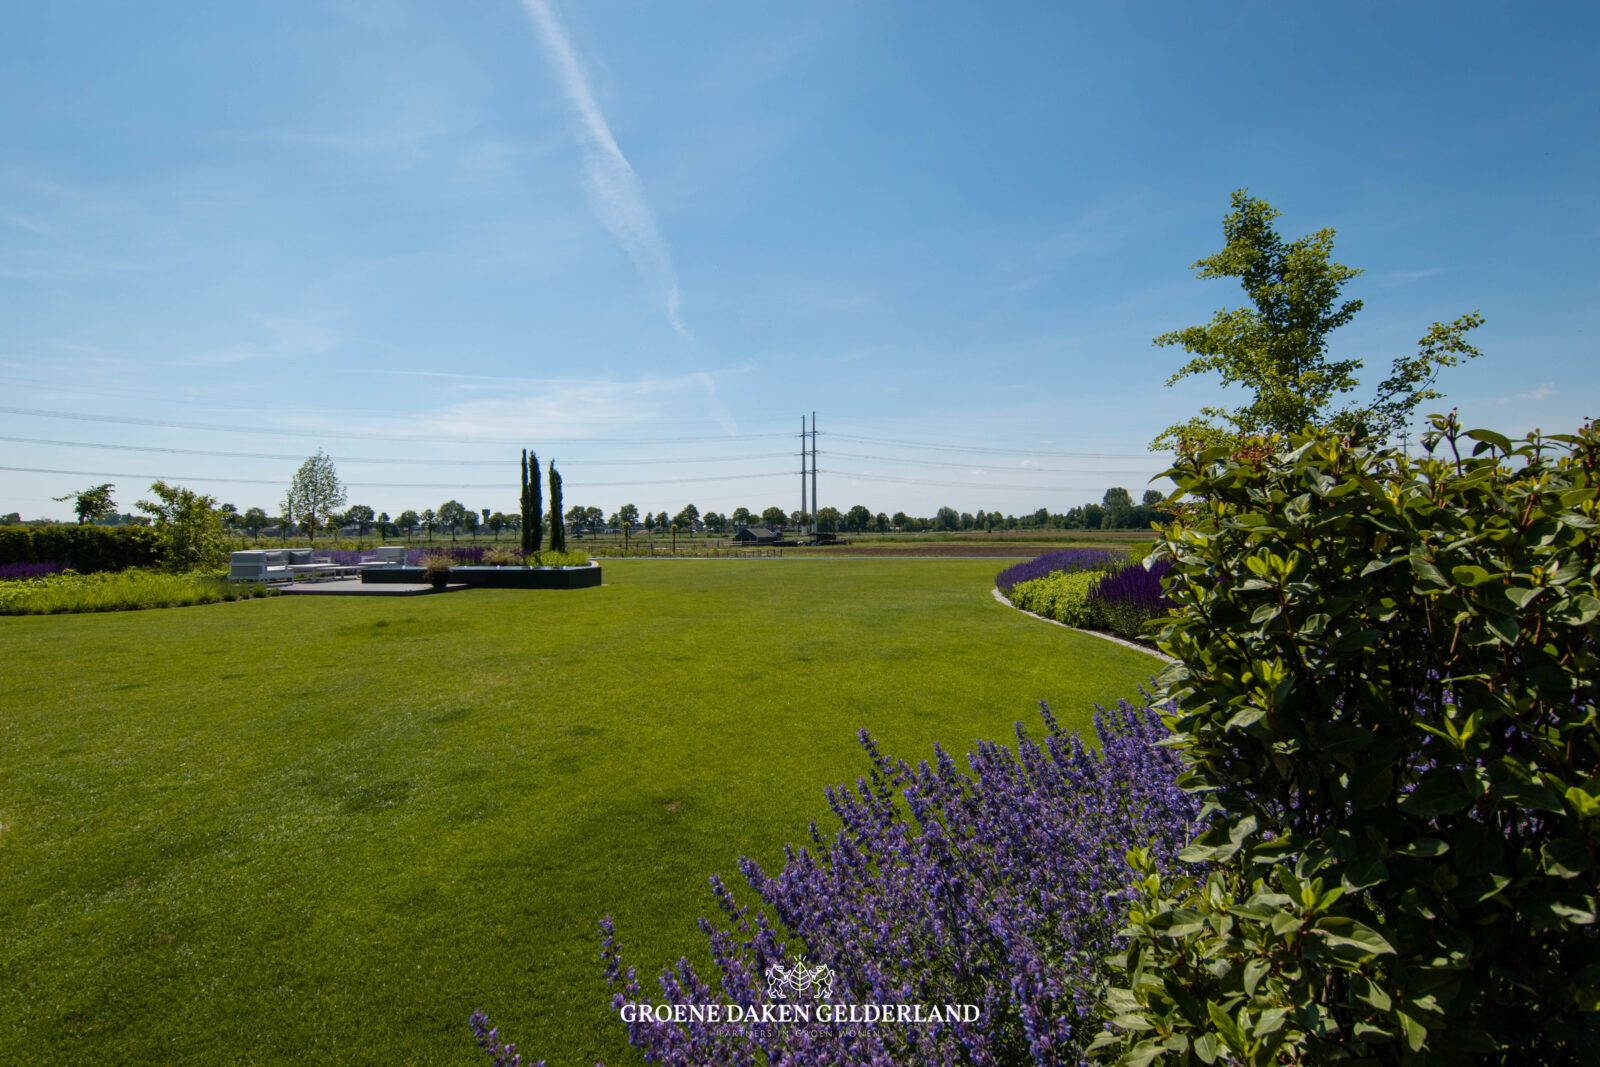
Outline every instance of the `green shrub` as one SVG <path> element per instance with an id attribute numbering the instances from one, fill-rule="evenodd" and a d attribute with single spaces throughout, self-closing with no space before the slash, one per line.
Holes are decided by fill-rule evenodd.
<path id="1" fill-rule="evenodd" d="M 65 573 L 42 578 L 0 582 L 0 615 L 49 614 L 134 610 L 181 606 L 275 595 L 277 591 L 262 584 L 235 583 L 208 573 L 176 574 L 139 570 L 90 574 Z"/>
<path id="2" fill-rule="evenodd" d="M 1089 592 L 1105 575 L 1098 571 L 1076 571 L 1072 572 L 1054 572 L 1045 577 L 1019 583 L 1012 588 L 1009 598 L 1016 607 L 1079 628 L 1087 628 L 1103 624 L 1091 609 L 1088 597 Z"/>
<path id="3" fill-rule="evenodd" d="M 1196 502 L 1156 547 L 1175 562 L 1167 594 L 1181 606 L 1159 640 L 1179 661 L 1161 680 L 1176 707 L 1168 720 L 1189 767 L 1180 784 L 1204 797 L 1209 827 L 1183 857 L 1211 867 L 1176 879 L 1144 864 L 1126 952 L 1115 958 L 1109 1029 L 1096 1047 L 1127 1062 L 1555 1063 L 1600 1060 L 1600 939 L 1596 935 L 1600 832 L 1600 741 L 1595 698 L 1600 562 L 1595 536 L 1600 431 L 1512 442 L 1487 430 L 1463 434 L 1453 418 L 1437 420 L 1423 459 L 1315 432 L 1242 460 L 1217 447 L 1181 460 L 1167 474 Z"/>
<path id="4" fill-rule="evenodd" d="M 524 561 L 528 566 L 545 567 L 562 567 L 585 566 L 590 562 L 590 556 L 586 552 L 579 550 L 563 550 L 559 551 L 547 549 L 529 554 Z"/>
<path id="5" fill-rule="evenodd" d="M 58 563 L 86 573 L 157 565 L 161 560 L 157 536 L 151 528 L 139 526 L 52 525 L 39 527 L 13 526 L 0 527 L 0 566 L 18 563 Z"/>
<path id="6" fill-rule="evenodd" d="M 220 564 L 228 561 L 229 551 L 216 498 L 158 480 L 149 487 L 156 501 L 138 500 L 136 507 L 152 516 L 152 527 L 160 547 L 161 563 L 178 572 Z"/>

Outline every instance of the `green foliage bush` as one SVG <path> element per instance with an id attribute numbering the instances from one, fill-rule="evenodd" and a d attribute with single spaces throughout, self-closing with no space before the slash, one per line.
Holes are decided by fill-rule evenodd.
<path id="1" fill-rule="evenodd" d="M 1167 473 L 1195 502 L 1155 549 L 1175 561 L 1167 592 L 1181 606 L 1159 640 L 1179 661 L 1161 679 L 1175 706 L 1168 720 L 1189 767 L 1180 784 L 1204 797 L 1209 828 L 1183 856 L 1204 866 L 1186 878 L 1143 865 L 1127 951 L 1114 959 L 1109 1029 L 1096 1048 L 1127 1063 L 1560 1063 L 1600 1059 L 1600 937 L 1596 936 L 1600 830 L 1600 742 L 1595 699 L 1600 563 L 1596 539 L 1600 431 L 1512 441 L 1486 430 L 1463 434 L 1453 417 L 1437 420 L 1424 458 L 1316 431 L 1241 459 L 1219 446 L 1182 459 Z"/>
<path id="2" fill-rule="evenodd" d="M 50 525 L 37 527 L 19 526 L 0 526 L 0 566 L 19 563 L 58 563 L 84 573 L 153 566 L 160 562 L 159 540 L 151 528 L 139 526 Z"/>
<path id="3" fill-rule="evenodd" d="M 1156 624 L 1151 622 L 1151 616 L 1139 606 L 1133 604 L 1095 600 L 1089 602 L 1088 606 L 1093 620 L 1091 625 L 1105 630 L 1128 641 L 1142 641 L 1149 644 L 1149 631 Z"/>
<path id="4" fill-rule="evenodd" d="M 587 552 L 579 550 L 568 550 L 556 551 L 547 549 L 529 554 L 522 561 L 526 566 L 541 567 L 572 567 L 589 565 L 591 559 Z"/>
<path id="5" fill-rule="evenodd" d="M 157 539 L 161 562 L 176 573 L 214 566 L 227 562 L 229 551 L 215 497 L 158 480 L 149 487 L 156 501 L 140 500 L 135 506 L 152 516 L 152 529 Z"/>
<path id="6" fill-rule="evenodd" d="M 1089 628 L 1104 625 L 1091 607 L 1088 597 L 1089 591 L 1105 576 L 1100 571 L 1077 571 L 1073 572 L 1054 572 L 1045 577 L 1019 583 L 1012 588 L 1009 598 L 1016 607 L 1079 628 Z"/>
<path id="7" fill-rule="evenodd" d="M 209 573 L 174 574 L 133 569 L 124 571 L 89 574 L 65 573 L 41 578 L 0 582 L 0 615 L 52 614 L 132 610 L 184 606 L 274 595 L 278 592 L 258 583 L 233 583 Z"/>

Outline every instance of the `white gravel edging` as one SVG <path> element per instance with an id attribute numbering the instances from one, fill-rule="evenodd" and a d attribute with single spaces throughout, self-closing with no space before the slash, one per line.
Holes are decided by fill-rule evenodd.
<path id="1" fill-rule="evenodd" d="M 1055 620 L 1016 607 L 996 586 L 991 591 L 995 599 L 1000 603 L 1030 617 L 1085 635 L 1099 638 L 1155 657 L 1169 663 L 1178 662 L 1175 658 L 1159 651 L 1116 636 L 1096 631 L 1076 628 Z"/>

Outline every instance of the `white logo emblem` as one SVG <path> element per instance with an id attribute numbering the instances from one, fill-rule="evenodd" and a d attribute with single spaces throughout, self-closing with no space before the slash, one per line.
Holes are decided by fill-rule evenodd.
<path id="1" fill-rule="evenodd" d="M 830 968 L 824 965 L 808 967 L 803 956 L 792 967 L 786 968 L 779 964 L 770 965 L 765 972 L 768 981 L 767 992 L 770 999 L 783 1000 L 790 996 L 800 998 L 809 994 L 816 1001 L 824 1001 L 830 996 L 834 976 Z"/>

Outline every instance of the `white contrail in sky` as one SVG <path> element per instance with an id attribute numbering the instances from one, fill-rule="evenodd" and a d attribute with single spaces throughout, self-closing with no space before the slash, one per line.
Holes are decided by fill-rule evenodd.
<path id="1" fill-rule="evenodd" d="M 522 0 L 539 33 L 540 40 L 575 113 L 577 136 L 583 150 L 587 191 L 594 211 L 635 263 L 640 273 L 663 293 L 671 326 L 686 338 L 693 338 L 679 316 L 679 290 L 670 250 L 657 227 L 637 175 L 618 146 L 595 99 L 573 49 L 546 0 Z"/>

